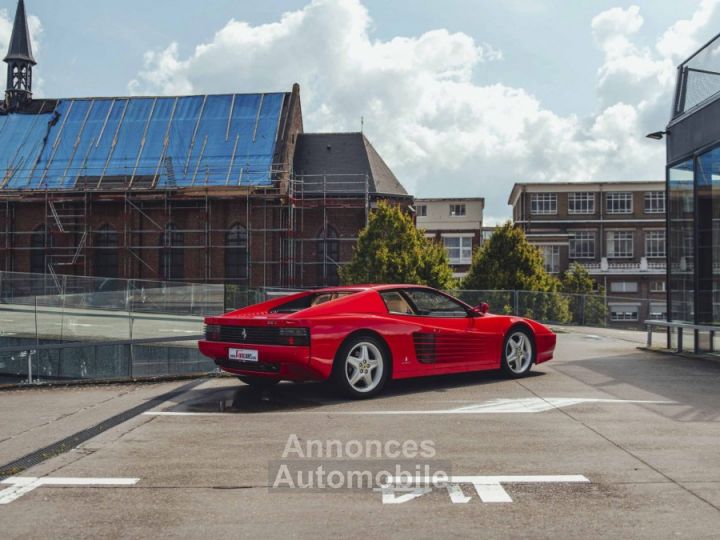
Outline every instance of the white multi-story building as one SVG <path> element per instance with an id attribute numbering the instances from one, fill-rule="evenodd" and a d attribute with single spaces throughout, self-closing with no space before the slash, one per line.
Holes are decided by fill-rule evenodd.
<path id="1" fill-rule="evenodd" d="M 485 202 L 483 198 L 428 198 L 424 199 L 416 199 L 417 227 L 424 230 L 426 235 L 442 243 L 445 247 L 448 253 L 455 277 L 464 277 L 470 267 L 475 250 L 482 244 L 483 215 Z"/>

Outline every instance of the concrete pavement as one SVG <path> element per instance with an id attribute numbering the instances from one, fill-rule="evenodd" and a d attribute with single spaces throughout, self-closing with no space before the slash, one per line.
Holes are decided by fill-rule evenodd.
<path id="1" fill-rule="evenodd" d="M 125 486 L 39 486 L 0 507 L 4 537 L 143 537 L 226 538 L 364 537 L 435 538 L 448 535 L 479 538 L 715 537 L 720 529 L 720 364 L 637 351 L 638 339 L 581 329 L 559 335 L 557 360 L 536 368 L 533 376 L 517 381 L 505 380 L 495 374 L 474 374 L 396 382 L 380 398 L 362 402 L 345 402 L 323 385 L 282 385 L 268 392 L 258 392 L 232 379 L 213 379 L 90 440 L 79 447 L 21 473 L 23 478 L 82 479 L 135 479 L 136 483 Z M 270 462 L 280 460 L 292 437 L 304 442 L 432 441 L 434 461 L 451 465 L 453 476 L 585 476 L 587 483 L 507 483 L 501 487 L 512 502 L 483 503 L 471 484 L 461 484 L 454 503 L 444 486 L 422 494 L 405 492 L 407 501 L 397 505 L 373 490 L 270 491 Z M 166 391 L 176 382 L 155 386 L 122 386 L 1 393 L 0 455 L 3 460 L 96 421 L 113 412 Z M 346 458 L 319 460 L 330 468 L 354 463 Z"/>

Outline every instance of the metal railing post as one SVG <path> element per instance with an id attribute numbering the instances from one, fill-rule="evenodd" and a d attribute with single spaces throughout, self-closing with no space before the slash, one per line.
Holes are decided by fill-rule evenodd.
<path id="1" fill-rule="evenodd" d="M 39 332 L 38 313 L 37 296 L 34 296 L 34 309 L 35 329 L 36 341 L 36 345 L 39 345 Z"/>
<path id="2" fill-rule="evenodd" d="M 683 329 L 682 327 L 678 327 L 678 334 L 677 351 L 678 353 L 682 352 L 683 348 Z"/>
<path id="3" fill-rule="evenodd" d="M 133 375 L 134 354 L 133 345 L 133 331 L 134 321 L 132 307 L 132 288 L 133 280 L 129 280 L 126 289 L 126 306 L 128 315 L 129 329 L 129 343 L 127 351 L 128 353 L 128 375 L 131 379 Z"/>

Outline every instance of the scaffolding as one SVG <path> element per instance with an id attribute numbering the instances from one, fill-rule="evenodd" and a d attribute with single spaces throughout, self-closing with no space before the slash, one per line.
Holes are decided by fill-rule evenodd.
<path id="1" fill-rule="evenodd" d="M 336 284 L 339 267 L 349 262 L 360 230 L 366 225 L 377 194 L 372 193 L 368 174 L 296 175 L 274 169 L 274 185 L 266 187 L 230 186 L 199 186 L 171 189 L 133 189 L 69 191 L 61 190 L 0 192 L 0 271 L 42 271 L 53 276 L 66 275 L 207 283 L 232 283 L 240 288 L 275 287 L 302 288 Z M 102 263 L 117 258 L 117 270 L 99 276 L 97 269 Z M 102 243 L 111 233 L 116 241 Z M 228 267 L 231 258 L 235 267 Z"/>

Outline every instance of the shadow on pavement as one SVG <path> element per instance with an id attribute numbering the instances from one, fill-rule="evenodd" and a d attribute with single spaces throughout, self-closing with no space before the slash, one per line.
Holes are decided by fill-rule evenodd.
<path id="1" fill-rule="evenodd" d="M 262 389 L 248 386 L 239 382 L 237 387 L 209 388 L 198 388 L 184 394 L 183 402 L 171 410 L 178 412 L 216 412 L 242 414 L 247 413 L 263 413 L 312 409 L 355 401 L 342 397 L 329 382 L 296 384 L 292 383 L 281 383 L 276 386 Z M 389 381 L 382 394 L 371 400 L 376 402 L 400 396 L 422 393 L 444 393 L 451 389 L 491 384 L 507 380 L 503 375 L 497 372 L 478 372 L 452 375 L 435 376 L 393 381 Z M 534 371 L 528 377 L 540 377 L 545 373 Z"/>
<path id="2" fill-rule="evenodd" d="M 646 352 L 638 352 L 625 355 L 600 357 L 567 361 L 553 365 L 554 369 L 558 372 L 622 399 L 653 399 L 677 402 L 681 408 L 664 406 L 653 410 L 660 414 L 678 421 L 714 421 L 720 419 L 720 363 L 712 360 L 691 358 Z M 644 397 L 638 395 L 637 388 L 647 393 Z"/>

